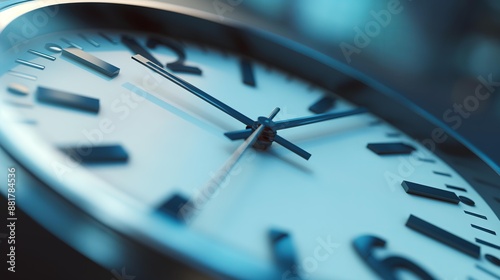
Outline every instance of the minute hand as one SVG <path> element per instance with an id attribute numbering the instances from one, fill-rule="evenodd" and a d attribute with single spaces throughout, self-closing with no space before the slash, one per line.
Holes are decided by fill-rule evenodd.
<path id="1" fill-rule="evenodd" d="M 310 117 L 299 118 L 281 121 L 275 122 L 272 127 L 277 130 L 285 129 L 300 126 L 306 125 L 333 119 L 359 114 L 367 112 L 366 108 L 358 108 L 356 109 L 338 113 L 330 113 L 322 114 Z"/>
<path id="2" fill-rule="evenodd" d="M 157 73 L 173 82 L 193 94 L 229 115 L 238 120 L 249 127 L 251 127 L 257 123 L 246 116 L 232 108 L 198 88 L 193 85 L 170 73 L 166 71 L 162 68 L 158 66 L 141 55 L 138 54 L 131 57 L 138 62 Z M 276 141 L 293 152 L 307 160 L 311 155 L 299 147 L 288 141 L 280 137 L 276 137 Z M 252 132 L 250 130 L 249 136 Z M 263 128 L 262 124 L 260 124 Z"/>
<path id="3" fill-rule="evenodd" d="M 248 126 L 252 126 L 255 122 L 253 120 L 234 109 L 222 102 L 200 89 L 186 81 L 166 71 L 152 62 L 141 55 L 139 54 L 132 56 L 132 60 L 133 59 L 157 73 L 166 78 L 200 98 L 222 111 L 239 121 Z"/>

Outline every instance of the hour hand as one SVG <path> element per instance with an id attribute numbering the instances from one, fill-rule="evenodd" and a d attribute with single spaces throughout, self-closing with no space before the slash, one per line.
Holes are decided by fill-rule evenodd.
<path id="1" fill-rule="evenodd" d="M 229 106 L 195 86 L 167 71 L 149 60 L 140 54 L 136 54 L 131 58 L 150 69 L 196 96 L 241 122 L 249 127 L 254 127 L 244 139 L 251 135 L 254 130 L 261 126 L 269 129 L 272 122 L 272 118 L 261 117 L 262 123 L 258 121 L 256 122 Z M 310 158 L 310 154 L 284 139 L 276 135 L 277 138 L 274 140 L 298 155 L 306 159 Z M 272 141 L 265 141 L 264 146 L 267 147 L 271 145 Z M 279 139 L 279 142 L 276 140 Z"/>
<path id="2" fill-rule="evenodd" d="M 358 108 L 356 109 L 350 110 L 342 112 L 328 113 L 318 115 L 309 117 L 299 118 L 294 119 L 275 122 L 273 126 L 274 129 L 278 130 L 301 126 L 321 122 L 334 119 L 355 115 L 367 112 L 366 108 Z"/>
<path id="3" fill-rule="evenodd" d="M 224 133 L 225 136 L 232 140 L 237 140 L 244 139 L 248 138 L 251 134 L 253 130 L 251 128 L 247 128 L 249 129 L 235 131 Z"/>
<path id="4" fill-rule="evenodd" d="M 136 54 L 131 58 L 136 61 L 157 73 L 163 77 L 183 88 L 192 94 L 200 98 L 206 102 L 213 106 L 246 125 L 253 125 L 254 121 L 249 118 L 238 111 L 193 85 L 188 82 L 169 72 L 149 60 L 140 54 Z"/>
<path id="5" fill-rule="evenodd" d="M 274 141 L 303 158 L 307 160 L 311 157 L 311 154 L 307 152 L 301 148 L 287 140 L 278 135 L 276 135 Z"/>

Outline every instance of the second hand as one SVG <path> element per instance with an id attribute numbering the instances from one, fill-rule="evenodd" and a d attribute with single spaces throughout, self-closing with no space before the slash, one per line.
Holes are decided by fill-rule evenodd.
<path id="1" fill-rule="evenodd" d="M 204 187 L 199 190 L 198 194 L 191 201 L 192 205 L 187 205 L 185 210 L 189 210 L 189 212 L 180 210 L 183 215 L 185 220 L 187 220 L 187 216 L 192 217 L 193 215 L 192 210 L 200 211 L 216 192 L 220 188 L 221 182 L 223 182 L 226 178 L 232 169 L 241 158 L 246 151 L 255 143 L 265 128 L 265 125 L 260 125 L 236 150 L 231 156 L 218 171 L 215 176 L 212 177 Z M 280 108 L 275 108 L 269 116 L 268 118 L 271 120 L 275 117 L 280 110 Z"/>

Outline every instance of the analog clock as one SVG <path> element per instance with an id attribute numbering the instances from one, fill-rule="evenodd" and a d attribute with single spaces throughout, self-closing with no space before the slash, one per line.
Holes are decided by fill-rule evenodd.
<path id="1" fill-rule="evenodd" d="M 2 195 L 29 213 L 42 201 L 33 197 L 44 191 L 57 194 L 57 198 L 95 221 L 108 230 L 209 275 L 224 278 L 253 279 L 499 279 L 500 251 L 498 209 L 499 176 L 484 155 L 477 155 L 456 134 L 399 95 L 358 72 L 294 42 L 237 23 L 171 5 L 146 1 L 36 1 L 14 5 L 2 11 L 0 89 L 0 144 L 10 157 L 42 183 L 37 189 L 11 184 L 2 188 Z M 50 216 L 53 221 L 64 215 L 50 210 L 31 212 L 34 217 Z M 453 147 L 439 145 L 445 131 L 456 139 Z M 8 163 L 2 165 L 2 179 L 14 173 Z M 119 248 L 107 248 L 107 255 L 113 256 Z M 156 275 L 157 279 L 166 279 L 170 275 Z M 57 228 L 55 234 L 68 230 Z"/>

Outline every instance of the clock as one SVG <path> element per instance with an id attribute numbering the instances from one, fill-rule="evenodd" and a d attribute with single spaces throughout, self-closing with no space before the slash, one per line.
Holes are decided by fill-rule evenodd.
<path id="1" fill-rule="evenodd" d="M 73 211 L 113 235 L 155 252 L 157 258 L 173 259 L 205 274 L 217 278 L 256 279 L 499 279 L 499 182 L 498 167 L 440 121 L 376 81 L 339 62 L 292 41 L 248 26 L 177 6 L 151 1 L 35 1 L 16 4 L 2 11 L 0 89 L 0 144 L 10 159 L 39 181 L 36 188 L 20 179 L 8 181 L 1 190 L 9 204 L 10 220 L 18 206 L 72 245 L 106 265 L 124 249 L 118 246 L 108 248 L 71 227 L 72 218 L 63 223 L 66 212 Z M 6 162 L 2 167 L 2 178 L 16 179 L 16 168 Z M 63 206 L 39 208 L 49 196 Z M 157 279 L 173 277 L 167 273 L 153 276 Z M 455 140 L 443 145 L 445 137 Z"/>

